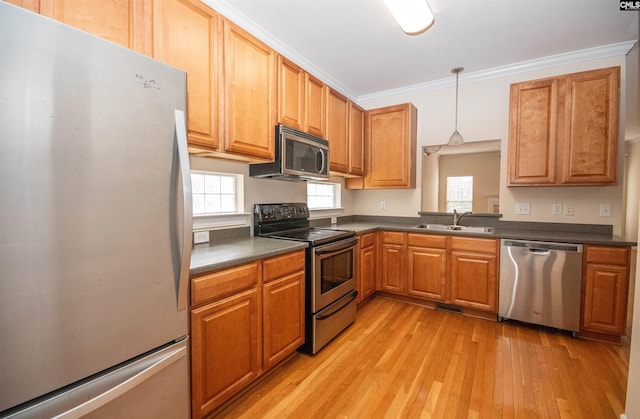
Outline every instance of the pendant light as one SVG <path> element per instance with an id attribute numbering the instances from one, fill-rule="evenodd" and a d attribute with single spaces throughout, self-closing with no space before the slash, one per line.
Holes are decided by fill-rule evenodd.
<path id="1" fill-rule="evenodd" d="M 462 135 L 458 132 L 457 128 L 458 106 L 458 85 L 459 73 L 465 69 L 462 67 L 456 67 L 451 70 L 451 72 L 456 74 L 456 92 L 455 125 L 455 129 L 448 141 L 448 145 L 460 145 L 464 143 Z"/>

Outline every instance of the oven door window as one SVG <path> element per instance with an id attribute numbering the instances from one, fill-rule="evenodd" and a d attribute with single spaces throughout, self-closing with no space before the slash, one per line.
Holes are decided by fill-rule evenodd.
<path id="1" fill-rule="evenodd" d="M 353 270 L 354 264 L 353 258 L 354 254 L 353 250 L 351 249 L 326 257 L 322 258 L 321 262 L 320 277 L 321 293 L 325 294 L 354 278 L 354 274 Z"/>

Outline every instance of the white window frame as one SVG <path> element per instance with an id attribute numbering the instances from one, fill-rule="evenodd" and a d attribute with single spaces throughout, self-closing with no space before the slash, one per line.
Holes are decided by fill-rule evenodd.
<path id="1" fill-rule="evenodd" d="M 460 208 L 456 207 L 455 209 L 459 211 L 473 211 L 473 176 L 448 176 L 446 184 L 447 184 L 446 197 L 446 204 L 445 210 L 448 212 L 452 212 L 453 208 L 450 209 L 450 202 L 467 202 L 470 204 L 470 208 Z M 459 200 L 450 199 L 450 193 L 449 180 L 453 178 L 470 178 L 471 186 L 470 196 L 470 200 L 459 199 Z"/>
<path id="2" fill-rule="evenodd" d="M 236 226 L 247 225 L 250 214 L 244 212 L 244 176 L 240 174 L 193 170 L 192 169 L 191 174 L 197 174 L 235 177 L 235 188 L 236 210 L 233 212 L 205 214 L 193 214 L 193 232 Z"/>
<path id="3" fill-rule="evenodd" d="M 310 219 L 317 219 L 331 217 L 336 217 L 342 215 L 344 211 L 341 205 L 341 193 L 342 187 L 340 183 L 328 182 L 321 182 L 307 181 L 307 204 L 309 201 L 309 185 L 311 184 L 332 185 L 334 194 L 334 206 L 326 208 L 309 208 L 310 212 Z"/>

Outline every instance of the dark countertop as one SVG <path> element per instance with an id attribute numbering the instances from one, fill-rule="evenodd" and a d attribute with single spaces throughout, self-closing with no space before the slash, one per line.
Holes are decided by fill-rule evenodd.
<path id="1" fill-rule="evenodd" d="M 217 241 L 212 244 L 198 244 L 193 247 L 189 274 L 193 276 L 273 256 L 290 252 L 308 247 L 307 243 L 287 240 L 247 236 L 226 239 Z M 359 234 L 381 230 L 385 230 L 456 236 L 466 236 L 484 238 L 532 240 L 542 241 L 608 245 L 613 246 L 635 246 L 636 242 L 630 242 L 619 236 L 606 234 L 598 234 L 586 232 L 572 232 L 533 230 L 496 229 L 494 233 L 460 232 L 441 230 L 427 230 L 416 227 L 419 223 L 379 222 L 364 222 L 357 221 L 336 224 L 322 227 L 335 229 L 352 230 Z"/>
<path id="2" fill-rule="evenodd" d="M 256 237 L 248 237 L 244 238 L 230 239 L 212 244 L 199 244 L 194 246 L 192 251 L 190 269 L 191 276 L 197 275 L 248 262 L 290 252 L 308 247 L 307 243 L 287 240 Z"/>
<path id="3" fill-rule="evenodd" d="M 370 232 L 380 229 L 395 231 L 414 232 L 428 234 L 435 234 L 457 236 L 467 236 L 484 238 L 513 239 L 555 242 L 563 242 L 585 244 L 595 244 L 615 246 L 635 246 L 636 242 L 631 242 L 619 236 L 614 235 L 587 233 L 589 232 L 565 232 L 537 230 L 521 230 L 503 229 L 497 228 L 494 233 L 460 232 L 444 230 L 428 230 L 416 227 L 417 224 L 413 224 L 386 222 L 377 223 L 365 222 L 348 222 L 348 223 L 332 225 L 324 228 L 329 228 L 349 230 L 354 230 L 358 234 Z"/>

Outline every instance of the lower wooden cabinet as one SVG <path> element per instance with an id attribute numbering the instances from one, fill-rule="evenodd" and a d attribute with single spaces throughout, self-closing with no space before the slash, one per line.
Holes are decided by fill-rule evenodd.
<path id="1" fill-rule="evenodd" d="M 626 319 L 629 277 L 630 248 L 626 247 L 616 247 L 585 245 L 583 278 L 582 321 L 581 330 L 620 336 L 624 336 L 626 331 Z"/>
<path id="2" fill-rule="evenodd" d="M 259 328 L 259 313 L 258 292 L 256 288 L 252 289 L 192 311 L 191 318 L 192 352 L 192 417 L 200 417 L 213 410 L 256 378 L 261 370 Z"/>
<path id="3" fill-rule="evenodd" d="M 263 368 L 269 369 L 293 352 L 304 343 L 305 332 L 304 315 L 304 270 L 263 285 L 263 333 L 264 337 L 263 348 Z"/>
<path id="4" fill-rule="evenodd" d="M 265 372 L 293 353 L 304 341 L 304 309 L 305 259 L 304 250 L 302 250 L 194 277 L 191 281 L 191 337 L 192 418 L 200 418 L 210 413 Z"/>
<path id="5" fill-rule="evenodd" d="M 377 249 L 376 242 L 377 232 L 362 234 L 359 238 L 358 256 L 357 263 L 356 278 L 358 294 L 358 303 L 362 302 L 372 295 L 376 290 L 376 271 Z"/>
<path id="6" fill-rule="evenodd" d="M 494 239 L 483 239 L 464 237 L 452 237 L 450 259 L 451 303 L 463 307 L 476 309 L 493 313 L 497 313 L 498 278 L 498 241 Z"/>
<path id="7" fill-rule="evenodd" d="M 408 234 L 408 245 L 407 254 L 408 260 L 407 295 L 429 299 L 435 301 L 446 301 L 447 297 L 446 289 L 447 281 L 447 237 L 443 236 L 416 234 Z"/>
<path id="8" fill-rule="evenodd" d="M 403 294 L 405 290 L 406 233 L 399 232 L 381 231 L 379 253 L 380 267 L 378 289 L 389 292 L 399 294 Z"/>
<path id="9" fill-rule="evenodd" d="M 379 268 L 378 289 L 382 291 L 437 302 L 445 303 L 493 314 L 497 314 L 499 241 L 495 239 L 382 231 L 381 235 L 378 264 Z"/>

